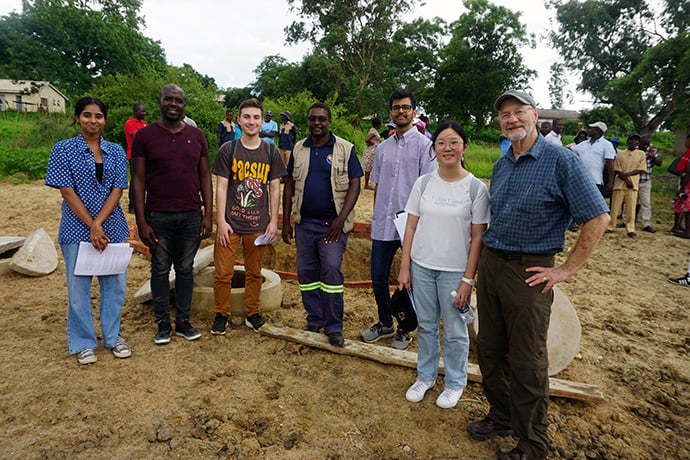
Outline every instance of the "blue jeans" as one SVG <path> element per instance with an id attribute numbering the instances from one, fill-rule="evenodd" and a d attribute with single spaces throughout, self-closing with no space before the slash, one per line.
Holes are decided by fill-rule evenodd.
<path id="1" fill-rule="evenodd" d="M 392 263 L 397 250 L 402 247 L 399 240 L 386 241 L 376 240 L 372 240 L 371 261 L 371 273 L 372 285 L 376 303 L 377 305 L 379 322 L 387 327 L 392 327 L 393 323 L 392 318 L 392 313 L 390 305 L 390 294 L 389 279 Z"/>
<path id="2" fill-rule="evenodd" d="M 153 229 L 158 239 L 157 245 L 151 251 L 151 289 L 153 301 L 153 307 L 156 321 L 169 320 L 170 285 L 169 280 L 170 269 L 173 264 L 176 272 L 175 285 L 176 322 L 189 320 L 191 312 L 191 301 L 194 281 L 193 272 L 193 261 L 201 241 L 200 232 L 202 216 L 201 209 L 183 212 L 164 212 L 150 211 L 146 212 L 146 221 Z"/>
<path id="3" fill-rule="evenodd" d="M 451 295 L 451 291 L 456 290 L 464 274 L 460 272 L 453 272 L 428 269 L 411 262 L 411 283 L 418 321 L 418 361 L 417 366 L 418 380 L 427 381 L 434 381 L 438 374 L 440 354 L 439 331 L 439 321 L 443 322 L 444 363 L 445 371 L 444 383 L 446 388 L 455 389 L 463 389 L 467 383 L 467 370 L 469 346 L 469 337 L 466 323 L 462 319 Z"/>
<path id="4" fill-rule="evenodd" d="M 93 276 L 75 276 L 74 271 L 78 252 L 79 244 L 61 244 L 61 249 L 65 261 L 68 292 L 68 314 L 67 321 L 68 347 L 71 355 L 87 349 L 96 349 L 97 341 L 92 311 L 90 295 L 92 280 Z M 102 332 L 105 348 L 113 348 L 116 344 L 117 338 L 120 333 L 120 315 L 124 303 L 126 291 L 126 273 L 116 275 L 98 276 L 100 292 L 100 300 L 99 313 Z"/>
<path id="5" fill-rule="evenodd" d="M 307 324 L 311 326 L 323 327 L 325 334 L 343 331 L 344 299 L 344 277 L 341 270 L 343 255 L 346 249 L 349 234 L 342 232 L 337 242 L 326 243 L 325 236 L 328 232 L 330 223 L 314 219 L 304 219 L 295 226 L 295 237 L 298 280 L 304 307 L 307 313 Z"/>

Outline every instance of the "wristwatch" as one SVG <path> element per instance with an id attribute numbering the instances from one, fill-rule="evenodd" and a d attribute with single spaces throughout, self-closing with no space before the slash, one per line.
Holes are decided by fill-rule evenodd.
<path id="1" fill-rule="evenodd" d="M 470 286 L 474 286 L 476 283 L 474 279 L 473 279 L 462 277 L 461 281 L 466 283 L 470 285 Z"/>

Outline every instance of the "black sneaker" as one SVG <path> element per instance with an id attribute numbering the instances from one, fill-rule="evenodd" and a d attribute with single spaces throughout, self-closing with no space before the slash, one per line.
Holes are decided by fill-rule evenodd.
<path id="1" fill-rule="evenodd" d="M 225 335 L 226 331 L 227 317 L 219 313 L 216 313 L 213 324 L 210 332 L 214 335 Z"/>
<path id="2" fill-rule="evenodd" d="M 409 346 L 412 341 L 412 337 L 409 333 L 402 330 L 399 327 L 396 333 L 391 345 L 392 348 L 402 350 L 406 350 Z"/>
<path id="3" fill-rule="evenodd" d="M 332 346 L 343 347 L 345 341 L 342 333 L 340 332 L 334 332 L 328 334 L 329 342 Z"/>
<path id="4" fill-rule="evenodd" d="M 175 324 L 176 335 L 180 336 L 190 341 L 198 339 L 201 337 L 201 332 L 196 329 L 190 324 L 189 320 L 184 320 Z"/>
<path id="5" fill-rule="evenodd" d="M 690 287 L 690 273 L 687 273 L 685 276 L 677 278 L 668 278 L 668 281 L 672 283 L 673 284 L 683 286 Z"/>
<path id="6" fill-rule="evenodd" d="M 258 332 L 260 329 L 265 323 L 264 319 L 262 318 L 260 314 L 255 314 L 251 316 L 250 316 L 245 319 L 245 325 L 252 329 L 254 332 Z"/>
<path id="7" fill-rule="evenodd" d="M 157 322 L 158 326 L 158 330 L 154 338 L 154 344 L 168 344 L 171 340 L 171 336 L 172 330 L 170 322 L 167 320 L 161 320 Z"/>
<path id="8" fill-rule="evenodd" d="M 395 329 L 391 326 L 386 326 L 379 322 L 374 325 L 368 329 L 362 331 L 361 335 L 364 342 L 369 343 L 373 343 L 381 339 L 395 336 Z"/>

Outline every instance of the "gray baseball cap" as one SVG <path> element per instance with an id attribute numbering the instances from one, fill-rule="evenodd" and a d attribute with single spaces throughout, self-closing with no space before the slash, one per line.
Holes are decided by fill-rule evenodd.
<path id="1" fill-rule="evenodd" d="M 501 95 L 497 98 L 494 105 L 496 110 L 498 111 L 505 100 L 510 98 L 514 98 L 523 103 L 531 106 L 536 108 L 537 106 L 536 102 L 533 97 L 526 93 L 518 90 L 508 90 Z"/>

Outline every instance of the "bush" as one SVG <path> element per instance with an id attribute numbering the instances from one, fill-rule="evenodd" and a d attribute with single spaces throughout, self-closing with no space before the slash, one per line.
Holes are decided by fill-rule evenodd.
<path id="1" fill-rule="evenodd" d="M 50 156 L 51 148 L 46 147 L 26 148 L 18 148 L 10 147 L 4 151 L 2 156 L 0 156 L 0 177 L 10 176 L 22 173 L 30 180 L 36 180 L 44 178 Z"/>

